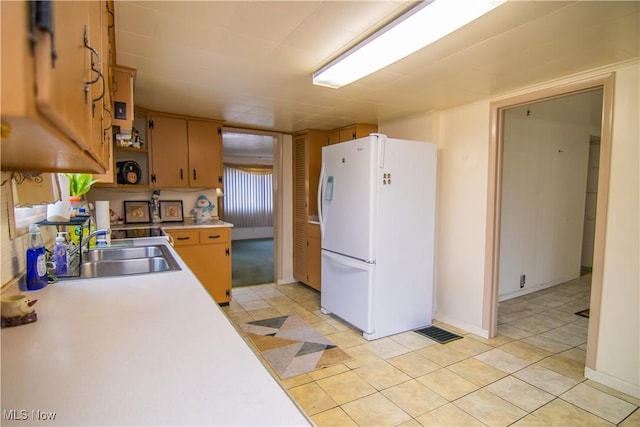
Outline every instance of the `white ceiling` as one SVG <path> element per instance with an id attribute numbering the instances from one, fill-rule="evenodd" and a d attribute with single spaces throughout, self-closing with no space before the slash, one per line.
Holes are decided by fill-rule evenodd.
<path id="1" fill-rule="evenodd" d="M 396 1 L 116 1 L 115 19 L 117 63 L 137 69 L 134 95 L 136 104 L 155 110 L 224 120 L 226 126 L 287 132 L 308 128 L 331 129 L 355 123 L 374 123 L 427 111 L 452 107 L 585 70 L 638 57 L 640 48 L 640 1 L 587 1 L 571 2 L 539 1 L 510 1 L 481 18 L 405 59 L 343 88 L 335 89 L 314 86 L 311 82 L 312 73 L 339 54 L 411 6 L 414 2 Z"/>

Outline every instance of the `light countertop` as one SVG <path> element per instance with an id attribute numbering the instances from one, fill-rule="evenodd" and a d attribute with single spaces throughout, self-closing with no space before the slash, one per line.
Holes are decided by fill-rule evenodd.
<path id="1" fill-rule="evenodd" d="M 205 223 L 196 223 L 193 218 L 185 218 L 184 221 L 178 222 L 145 223 L 116 224 L 112 224 L 111 227 L 114 230 L 121 230 L 145 228 L 181 229 L 186 227 L 191 228 L 204 228 L 227 227 L 233 227 L 233 224 L 220 220 L 215 220 Z"/>
<path id="2" fill-rule="evenodd" d="M 181 271 L 96 279 L 81 279 L 62 281 L 37 291 L 24 292 L 29 298 L 38 300 L 34 307 L 38 316 L 38 322 L 1 330 L 1 357 L 2 425 L 110 425 L 226 425 L 277 426 L 309 425 L 309 421 L 267 370 L 174 250 L 169 248 L 182 267 Z M 134 239 L 135 244 L 166 242 L 164 238 Z M 55 419 L 37 419 L 43 414 L 55 413 Z"/>

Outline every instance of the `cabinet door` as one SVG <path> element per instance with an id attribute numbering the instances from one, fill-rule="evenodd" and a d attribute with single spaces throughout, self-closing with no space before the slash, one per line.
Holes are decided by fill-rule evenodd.
<path id="1" fill-rule="evenodd" d="M 189 178 L 189 185 L 192 187 L 200 187 L 211 188 L 218 187 L 222 188 L 222 144 L 221 129 L 218 123 L 204 121 L 188 120 L 188 127 Z"/>
<path id="2" fill-rule="evenodd" d="M 313 224 L 307 224 L 307 245 L 305 257 L 306 258 L 307 280 L 306 284 L 319 291 L 321 290 L 321 242 L 319 225 Z"/>
<path id="3" fill-rule="evenodd" d="M 306 244 L 306 224 L 308 219 L 307 190 L 308 181 L 306 177 L 307 172 L 306 151 L 306 144 L 307 136 L 303 134 L 294 137 L 293 157 L 294 173 L 293 181 L 294 213 L 293 244 L 293 275 L 296 280 L 303 281 L 306 279 L 306 262 L 305 258 Z"/>
<path id="4" fill-rule="evenodd" d="M 161 116 L 155 116 L 151 118 L 150 132 L 151 136 L 152 170 L 151 178 L 153 187 L 188 187 L 188 153 L 187 130 L 187 122 L 185 119 Z"/>
<path id="5" fill-rule="evenodd" d="M 36 104 L 40 112 L 68 135 L 77 144 L 91 153 L 91 126 L 92 106 L 89 82 L 95 78 L 95 74 L 91 70 L 91 52 L 85 45 L 85 36 L 88 40 L 89 12 L 90 2 L 68 1 L 70 2 L 52 2 L 55 37 L 52 44 L 52 34 L 42 31 L 36 31 L 35 59 L 36 79 Z M 56 55 L 55 62 L 52 57 L 54 46 Z"/>
<path id="6" fill-rule="evenodd" d="M 98 52 L 91 57 L 93 77 L 96 81 L 90 88 L 91 116 L 92 125 L 91 138 L 91 153 L 96 160 L 108 170 L 112 169 L 109 164 L 112 160 L 111 155 L 110 143 L 111 139 L 106 135 L 112 132 L 105 130 L 112 124 L 112 119 L 108 115 L 107 110 L 110 100 L 110 88 L 108 55 L 109 51 L 106 45 L 108 30 L 108 24 L 106 10 L 106 1 L 89 2 L 89 14 L 90 20 L 89 24 L 88 43 Z"/>
<path id="7" fill-rule="evenodd" d="M 328 144 L 331 145 L 336 144 L 340 142 L 340 131 L 338 130 L 334 130 L 329 132 L 328 140 Z"/>

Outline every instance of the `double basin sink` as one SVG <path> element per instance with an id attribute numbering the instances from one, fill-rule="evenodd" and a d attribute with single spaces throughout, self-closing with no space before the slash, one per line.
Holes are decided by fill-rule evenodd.
<path id="1" fill-rule="evenodd" d="M 165 245 L 149 245 L 147 246 L 114 246 L 102 248 L 94 248 L 82 254 L 82 261 L 79 266 L 80 270 L 77 278 L 97 278 L 172 271 L 181 269 L 178 263 Z"/>

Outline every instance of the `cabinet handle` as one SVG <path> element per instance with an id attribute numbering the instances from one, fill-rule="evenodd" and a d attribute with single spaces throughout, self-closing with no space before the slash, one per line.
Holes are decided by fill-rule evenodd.
<path id="1" fill-rule="evenodd" d="M 180 180 L 183 180 L 183 170 L 181 167 L 180 172 Z"/>
<path id="2" fill-rule="evenodd" d="M 195 181 L 197 179 L 196 176 L 196 169 L 193 169 L 193 180 Z"/>
<path id="3" fill-rule="evenodd" d="M 226 256 L 229 256 L 230 254 L 230 249 L 228 248 L 226 248 L 225 253 Z"/>
<path id="4" fill-rule="evenodd" d="M 104 76 L 101 70 L 102 66 L 100 56 L 96 49 L 89 45 L 89 41 L 87 32 L 87 28 L 85 25 L 83 39 L 84 43 L 84 47 L 90 50 L 91 54 L 91 70 L 97 74 L 96 78 L 85 83 L 85 104 L 87 101 L 88 91 L 88 86 L 96 83 L 101 79 L 102 86 L 102 90 L 100 95 L 98 98 L 92 99 L 92 115 L 95 116 L 95 103 L 103 99 L 105 92 L 106 84 L 105 86 Z"/>
<path id="5" fill-rule="evenodd" d="M 209 235 L 208 238 L 211 239 L 217 239 L 221 237 L 221 235 Z"/>
<path id="6" fill-rule="evenodd" d="M 190 237 L 177 237 L 176 240 L 180 240 L 182 241 L 186 240 L 190 240 Z"/>

